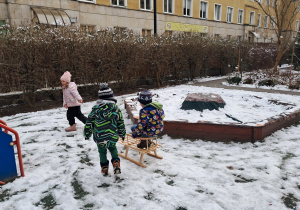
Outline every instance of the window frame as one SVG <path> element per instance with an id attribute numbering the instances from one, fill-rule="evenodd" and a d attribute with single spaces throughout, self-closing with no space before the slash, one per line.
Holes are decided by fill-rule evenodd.
<path id="1" fill-rule="evenodd" d="M 226 18 L 226 22 L 229 23 L 233 23 L 233 22 L 234 8 L 229 6 L 227 6 L 227 13 Z M 228 11 L 229 9 L 233 9 L 230 11 L 232 11 L 231 18 L 230 22 L 228 20 Z"/>
<path id="2" fill-rule="evenodd" d="M 91 3 L 96 4 L 96 0 L 75 0 L 75 1 L 87 3 Z"/>
<path id="3" fill-rule="evenodd" d="M 142 9 L 141 6 L 141 0 L 139 0 L 139 6 L 140 10 L 147 11 L 152 11 L 153 9 L 153 0 L 149 0 L 150 2 L 150 9 L 145 9 L 147 8 Z M 144 0 L 144 2 L 145 2 L 148 0 Z M 144 3 L 145 7 L 147 5 Z"/>
<path id="4" fill-rule="evenodd" d="M 209 2 L 207 1 L 200 0 L 200 6 L 199 15 L 200 19 L 206 19 L 207 21 L 208 17 L 208 12 Z M 205 18 L 201 17 L 201 4 L 202 2 L 206 4 L 206 17 Z"/>
<path id="5" fill-rule="evenodd" d="M 113 2 L 112 4 L 113 0 L 111 0 L 111 4 L 112 6 L 117 7 L 124 7 L 122 8 L 127 7 L 127 0 L 124 0 L 124 6 L 120 6 L 119 3 L 119 2 L 121 0 L 116 0 L 118 3 L 117 5 L 114 5 Z"/>
<path id="6" fill-rule="evenodd" d="M 174 14 L 175 2 L 175 0 L 164 0 L 162 1 L 163 7 L 163 13 L 168 14 Z M 172 9 L 171 7 L 172 12 L 168 12 L 169 11 L 168 8 L 169 9 L 168 5 L 170 4 L 167 4 L 167 11 L 166 13 L 165 10 L 165 4 L 164 3 L 165 1 L 169 1 L 167 2 L 172 1 Z"/>
<path id="7" fill-rule="evenodd" d="M 250 11 L 250 14 L 249 25 L 255 25 L 255 11 Z M 253 23 L 251 23 L 252 18 L 251 20 L 251 14 L 253 14 Z"/>
<path id="8" fill-rule="evenodd" d="M 271 25 L 271 29 L 275 29 L 275 18 L 276 17 L 272 16 L 270 21 Z M 274 21 L 273 22 L 273 20 L 274 20 Z"/>
<path id="9" fill-rule="evenodd" d="M 221 22 L 222 18 L 222 5 L 220 4 L 215 3 L 214 6 L 214 21 L 216 21 Z M 218 21 L 216 18 L 216 7 L 217 5 L 220 6 L 220 16 L 219 14 L 220 18 Z"/>
<path id="10" fill-rule="evenodd" d="M 269 16 L 267 15 L 265 15 L 264 20 L 264 28 L 268 28 L 269 18 Z M 266 18 L 267 16 L 267 20 L 266 22 Z"/>
<path id="11" fill-rule="evenodd" d="M 190 9 L 190 13 L 188 16 L 187 14 L 185 15 L 183 10 L 183 15 L 185 17 L 192 17 L 193 4 L 193 0 L 187 0 L 183 0 L 183 8 L 184 10 L 184 2 L 186 1 L 186 5 L 187 5 L 187 1 L 188 1 L 192 2 L 190 3 L 191 7 Z M 186 14 L 187 12 L 187 6 L 186 7 Z"/>
<path id="12" fill-rule="evenodd" d="M 239 9 L 238 12 L 238 18 L 237 23 L 240 24 L 244 24 L 244 10 L 243 9 Z M 240 23 L 239 21 L 239 12 L 242 11 L 242 19 Z"/>
<path id="13" fill-rule="evenodd" d="M 257 27 L 259 27 L 260 29 L 261 25 L 261 20 L 262 14 L 260 13 L 258 13 L 258 22 Z"/>

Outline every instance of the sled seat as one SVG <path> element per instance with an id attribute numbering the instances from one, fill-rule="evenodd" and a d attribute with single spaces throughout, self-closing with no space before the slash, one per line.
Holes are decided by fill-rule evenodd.
<path id="1" fill-rule="evenodd" d="M 119 138 L 118 143 L 124 145 L 125 149 L 126 149 L 125 154 L 119 153 L 119 157 L 120 156 L 140 166 L 145 168 L 147 166 L 142 163 L 144 155 L 146 154 L 159 159 L 162 159 L 163 157 L 157 155 L 157 154 L 156 150 L 161 147 L 163 146 L 157 143 L 157 137 L 139 138 L 133 138 L 131 134 L 126 134 L 125 140 L 123 142 L 122 138 Z M 128 157 L 128 153 L 130 148 L 139 152 L 140 156 L 139 162 L 133 159 Z M 137 144 L 139 144 L 141 140 L 146 140 L 147 142 L 147 148 L 143 149 L 137 147 Z M 148 141 L 149 142 L 151 143 L 149 147 L 148 145 Z"/>

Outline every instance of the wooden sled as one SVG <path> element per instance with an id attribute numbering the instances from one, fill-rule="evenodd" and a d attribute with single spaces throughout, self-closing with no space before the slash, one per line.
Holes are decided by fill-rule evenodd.
<path id="1" fill-rule="evenodd" d="M 157 149 L 163 146 L 157 143 L 157 137 L 141 138 L 133 138 L 131 134 L 127 134 L 125 140 L 123 141 L 120 137 L 118 141 L 121 144 L 123 144 L 126 150 L 124 155 L 120 153 L 119 152 L 119 156 L 120 156 L 140 166 L 145 168 L 147 166 L 143 164 L 142 165 L 142 161 L 145 154 L 146 154 L 159 159 L 163 159 L 163 157 L 157 155 L 156 149 Z M 140 158 L 139 162 L 128 157 L 128 153 L 129 149 L 130 148 L 139 152 L 140 156 Z M 147 142 L 147 148 L 145 149 L 141 149 L 137 147 L 137 144 L 140 143 L 140 140 L 146 140 Z M 151 144 L 148 148 L 148 141 L 152 142 L 151 143 Z"/>

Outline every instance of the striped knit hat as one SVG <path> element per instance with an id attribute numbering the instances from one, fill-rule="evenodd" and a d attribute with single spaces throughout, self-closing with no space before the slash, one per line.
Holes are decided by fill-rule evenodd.
<path id="1" fill-rule="evenodd" d="M 146 105 L 152 102 L 152 96 L 151 92 L 148 91 L 148 90 L 144 90 L 146 91 L 143 91 L 139 94 L 138 99 L 138 100 L 141 104 Z"/>
<path id="2" fill-rule="evenodd" d="M 100 88 L 98 92 L 98 98 L 101 99 L 106 99 L 111 98 L 115 95 L 114 94 L 111 88 L 109 88 L 107 83 L 100 83 Z"/>

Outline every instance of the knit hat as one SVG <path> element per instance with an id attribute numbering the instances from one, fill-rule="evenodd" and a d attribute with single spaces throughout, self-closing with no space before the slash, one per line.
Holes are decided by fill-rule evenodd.
<path id="1" fill-rule="evenodd" d="M 146 105 L 152 102 L 152 96 L 151 92 L 148 91 L 148 90 L 144 90 L 146 91 L 143 91 L 139 94 L 138 99 L 138 100 L 141 104 Z"/>
<path id="2" fill-rule="evenodd" d="M 62 81 L 65 81 L 69 83 L 70 83 L 71 79 L 71 75 L 72 76 L 69 71 L 68 71 L 64 72 L 65 73 L 61 76 L 60 80 Z"/>
<path id="3" fill-rule="evenodd" d="M 98 98 L 101 99 L 106 99 L 111 98 L 115 95 L 114 94 L 111 88 L 109 88 L 107 83 L 100 83 L 100 88 L 98 92 Z"/>

